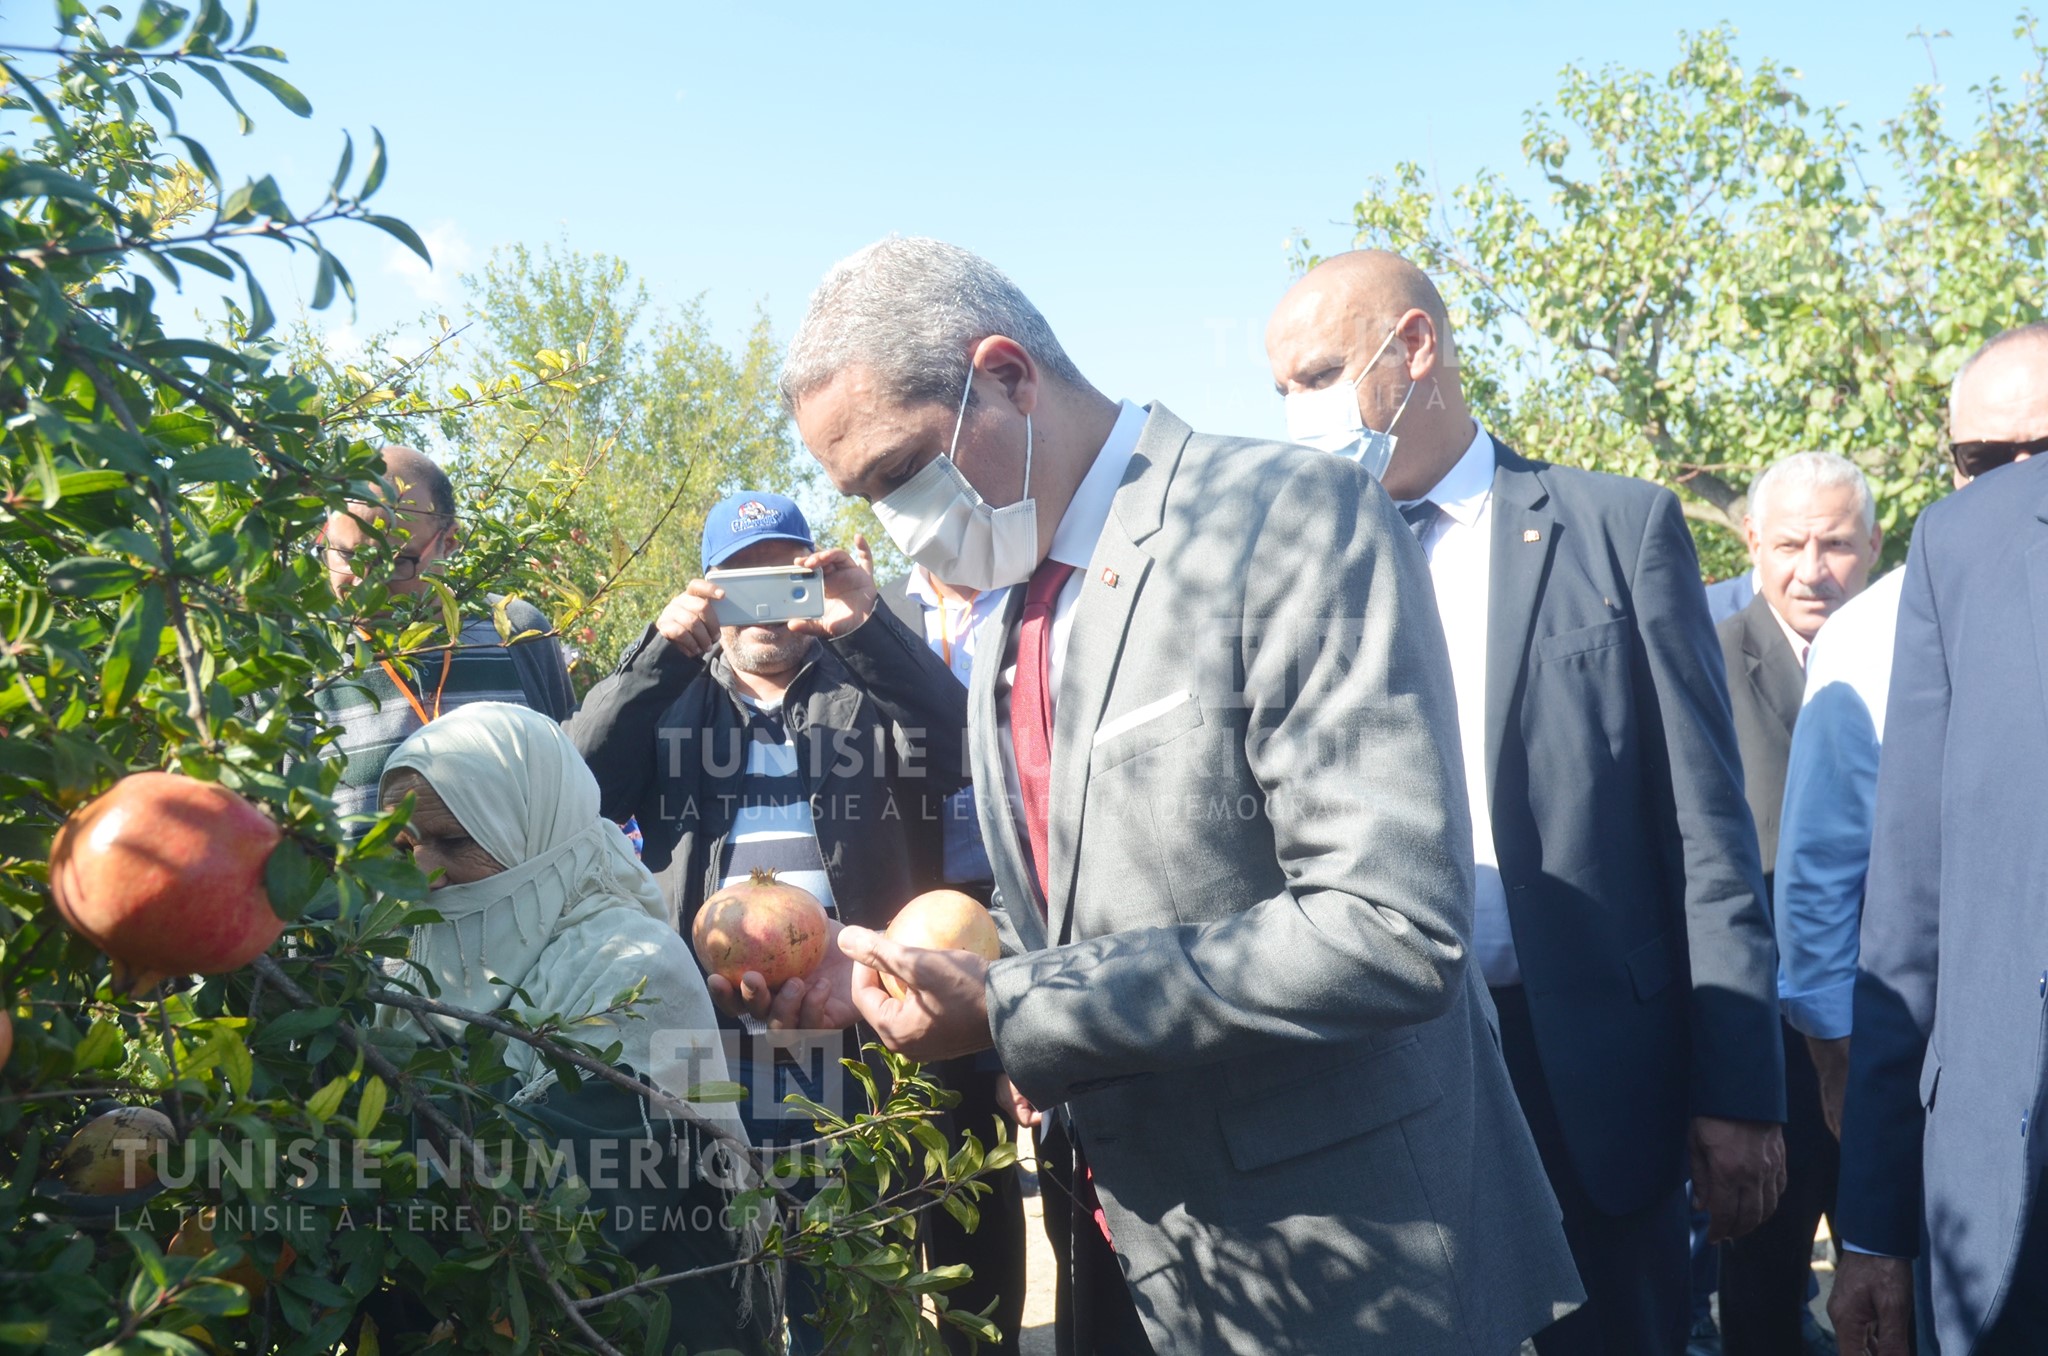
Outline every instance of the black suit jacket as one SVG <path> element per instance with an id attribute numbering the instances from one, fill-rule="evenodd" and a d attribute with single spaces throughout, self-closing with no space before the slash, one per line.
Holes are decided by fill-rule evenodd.
<path id="1" fill-rule="evenodd" d="M 1942 1350 L 1966 1352 L 2013 1284 L 2019 1237 L 2031 1207 L 2037 1219 L 2048 1152 L 2048 1060 L 2042 1037 L 2048 1004 L 2048 844 L 2042 813 L 2048 801 L 2048 456 L 1988 473 L 1924 513 L 1916 527 L 1901 600 L 1886 719 L 1855 1002 L 1837 1214 L 1838 1237 L 1857 1246 L 1905 1257 L 1919 1253 L 1923 1222 L 1932 1251 L 1933 1313 Z"/>
<path id="2" fill-rule="evenodd" d="M 1773 876 L 1792 732 L 1802 704 L 1805 672 L 1764 596 L 1758 595 L 1750 604 L 1718 625 L 1742 765 L 1747 799 L 1755 825 L 1767 892 Z"/>
<path id="3" fill-rule="evenodd" d="M 1494 839 L 1539 1056 L 1579 1182 L 1599 1207 L 1615 1214 L 1642 1208 L 1686 1176 L 1688 1121 L 1695 1115 L 1782 1122 L 1785 1102 L 1773 945 L 1719 648 L 1699 580 L 1696 555 L 1675 495 L 1645 481 L 1532 462 L 1500 445 L 1493 488 L 1486 706 L 1488 786 Z"/>

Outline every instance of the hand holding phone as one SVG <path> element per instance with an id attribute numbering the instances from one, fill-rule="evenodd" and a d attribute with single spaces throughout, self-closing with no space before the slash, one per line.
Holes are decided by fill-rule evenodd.
<path id="1" fill-rule="evenodd" d="M 716 624 L 722 627 L 779 623 L 796 619 L 823 617 L 825 609 L 825 591 L 821 571 L 788 566 L 708 571 L 704 579 L 721 595 L 713 600 L 712 611 Z"/>

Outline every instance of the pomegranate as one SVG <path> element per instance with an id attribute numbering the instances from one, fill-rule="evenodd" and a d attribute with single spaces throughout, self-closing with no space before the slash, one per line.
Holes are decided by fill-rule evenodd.
<path id="1" fill-rule="evenodd" d="M 251 803 L 225 787 L 166 771 L 131 774 L 72 815 L 57 832 L 51 856 L 50 881 L 54 903 L 72 928 L 113 959 L 116 989 L 140 995 L 171 975 L 222 973 L 243 967 L 270 947 L 285 926 L 272 910 L 264 885 L 265 865 L 282 836 L 276 825 Z"/>
<path id="2" fill-rule="evenodd" d="M 211 1207 L 207 1207 L 186 1216 L 165 1250 L 167 1255 L 199 1259 L 210 1255 L 218 1249 L 212 1234 L 216 1211 Z M 281 1242 L 278 1260 L 266 1277 L 247 1256 L 220 1274 L 220 1278 L 241 1286 L 254 1300 L 262 1297 L 272 1279 L 280 1278 L 296 1259 L 297 1254 L 289 1242 Z M 244 1234 L 240 1242 L 247 1243 L 252 1236 Z"/>
<path id="3" fill-rule="evenodd" d="M 941 889 L 921 894 L 905 904 L 888 926 L 885 936 L 903 945 L 932 949 L 969 951 L 989 962 L 1000 957 L 1000 940 L 991 914 L 974 898 L 957 890 Z M 885 971 L 879 974 L 884 987 L 896 998 L 903 999 L 907 987 Z"/>
<path id="4" fill-rule="evenodd" d="M 737 989 L 744 972 L 758 972 L 771 989 L 810 973 L 823 958 L 828 934 L 828 919 L 820 902 L 808 892 L 778 880 L 772 871 L 755 869 L 748 879 L 725 887 L 703 902 L 692 925 L 692 948 L 707 973 L 720 975 Z"/>
<path id="5" fill-rule="evenodd" d="M 11 1057 L 14 1044 L 13 1018 L 7 1008 L 0 1005 L 0 1069 L 4 1069 Z"/>
<path id="6" fill-rule="evenodd" d="M 56 1173 L 69 1189 L 82 1195 L 107 1195 L 134 1190 L 157 1183 L 159 1156 L 173 1141 L 176 1129 L 166 1115 L 151 1108 L 126 1106 L 102 1114 L 82 1126 L 66 1145 L 56 1164 Z"/>

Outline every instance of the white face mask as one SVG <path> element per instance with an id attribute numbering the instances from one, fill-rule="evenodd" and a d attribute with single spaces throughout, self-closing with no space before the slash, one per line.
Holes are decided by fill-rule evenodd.
<path id="1" fill-rule="evenodd" d="M 1352 458 L 1364 466 L 1375 479 L 1382 479 L 1398 443 L 1393 431 L 1416 387 L 1412 381 L 1385 432 L 1368 429 L 1363 422 L 1358 400 L 1358 385 L 1377 363 L 1399 332 L 1393 329 L 1356 378 L 1317 389 L 1291 392 L 1284 399 L 1290 441 Z"/>
<path id="2" fill-rule="evenodd" d="M 990 506 L 953 461 L 973 378 L 971 365 L 949 450 L 919 470 L 908 481 L 872 505 L 875 514 L 900 549 L 944 582 L 983 592 L 1027 581 L 1038 564 L 1039 544 L 1035 502 L 1030 495 L 1032 436 L 1030 417 L 1026 414 L 1026 457 L 1024 494 L 1017 503 L 999 508 Z"/>

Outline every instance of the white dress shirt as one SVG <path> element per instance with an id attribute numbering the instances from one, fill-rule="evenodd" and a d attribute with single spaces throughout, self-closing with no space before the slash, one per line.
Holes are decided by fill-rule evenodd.
<path id="1" fill-rule="evenodd" d="M 1871 848 L 1879 762 L 1904 569 L 1897 569 L 1875 582 L 1831 617 L 1816 635 L 1809 652 L 1802 709 L 1791 741 L 1780 827 L 1773 914 L 1779 957 L 1779 986 L 1783 1015 L 1794 1028 L 1815 1039 L 1837 1039 L 1851 1035 L 1853 990 L 1859 954 L 1860 915 Z"/>
<path id="2" fill-rule="evenodd" d="M 1801 636 L 1786 620 L 1773 605 L 1767 602 L 1766 606 L 1791 648 L 1800 667 L 1804 672 L 1808 663 L 1812 642 Z"/>
<path id="3" fill-rule="evenodd" d="M 1049 551 L 1050 558 L 1076 567 L 1055 602 L 1048 658 L 1049 680 L 1048 705 L 1056 717 L 1065 650 L 1072 630 L 1074 608 L 1086 579 L 1087 568 L 1148 417 L 1145 408 L 1125 400 L 1110 433 L 1061 518 Z M 1010 695 L 1016 676 L 1016 655 L 1007 652 L 996 694 L 1006 788 L 1022 841 L 1028 842 L 1010 727 Z M 991 610 L 1000 613 L 1007 604 L 1007 589 L 999 596 L 991 594 Z M 1022 590 L 1026 583 L 1010 586 Z"/>
<path id="4" fill-rule="evenodd" d="M 1486 761 L 1486 677 L 1491 548 L 1490 501 L 1496 466 L 1495 444 L 1475 420 L 1473 440 L 1461 458 L 1424 497 L 1441 511 L 1421 539 L 1430 567 L 1438 609 L 1450 656 L 1472 829 L 1475 866 L 1475 907 L 1473 953 L 1489 986 L 1517 985 L 1521 980 L 1492 831 Z"/>

